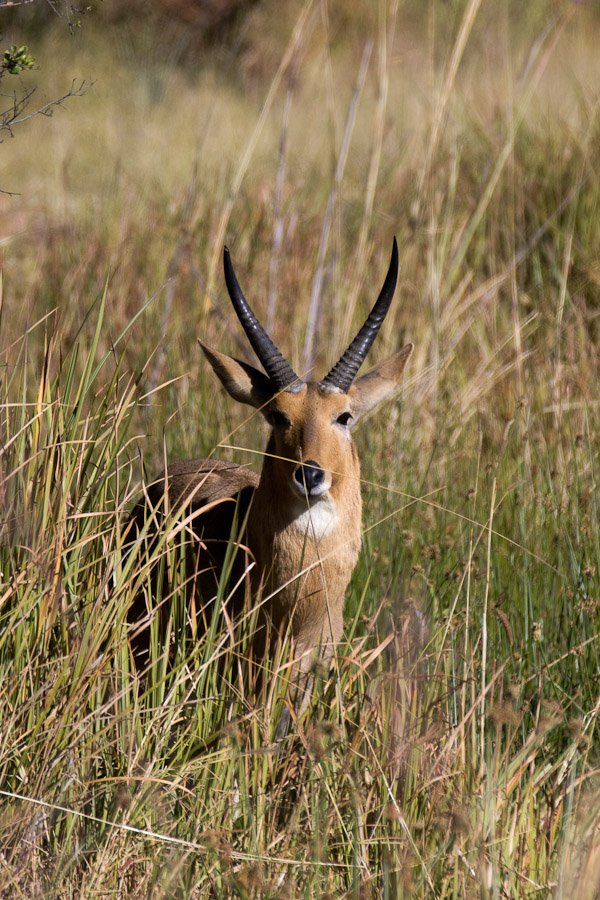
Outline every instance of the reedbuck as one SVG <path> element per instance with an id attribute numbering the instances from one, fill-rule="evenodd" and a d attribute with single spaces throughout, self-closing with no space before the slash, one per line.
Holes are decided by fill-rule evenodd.
<path id="1" fill-rule="evenodd" d="M 248 468 L 215 459 L 177 461 L 147 490 L 146 498 L 133 513 L 139 527 L 166 507 L 178 509 L 192 538 L 187 573 L 188 615 L 198 620 L 214 600 L 220 578 L 227 577 L 229 587 L 221 596 L 227 597 L 229 592 L 262 599 L 263 624 L 267 619 L 273 634 L 291 634 L 298 679 L 309 670 L 316 657 L 329 658 L 342 633 L 345 592 L 357 560 L 361 539 L 361 493 L 359 460 L 350 429 L 364 414 L 397 391 L 413 345 L 409 344 L 359 377 L 355 377 L 382 324 L 394 294 L 398 271 L 398 248 L 394 238 L 390 267 L 381 292 L 362 328 L 331 371 L 320 382 L 305 382 L 295 373 L 259 323 L 240 289 L 227 247 L 224 252 L 225 279 L 233 307 L 264 372 L 200 343 L 204 354 L 231 398 L 259 409 L 271 428 L 260 477 Z M 139 596 L 129 619 L 139 623 L 147 614 L 145 597 Z M 236 542 L 237 552 L 231 565 L 231 541 Z M 252 561 L 250 580 L 243 576 Z"/>

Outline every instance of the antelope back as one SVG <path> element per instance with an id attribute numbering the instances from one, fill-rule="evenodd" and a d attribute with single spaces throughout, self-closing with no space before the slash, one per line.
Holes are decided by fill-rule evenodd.
<path id="1" fill-rule="evenodd" d="M 184 591 L 192 633 L 204 633 L 213 615 L 213 602 L 220 587 L 232 619 L 243 609 L 246 596 L 246 580 L 244 576 L 252 560 L 247 545 L 245 525 L 259 477 L 246 467 L 219 460 L 196 459 L 175 462 L 153 482 L 146 487 L 145 496 L 133 509 L 130 522 L 131 536 L 135 538 L 134 546 L 141 542 L 144 558 L 156 557 L 144 586 L 138 591 L 128 611 L 128 620 L 133 627 L 131 645 L 138 668 L 144 668 L 149 658 L 150 620 L 158 612 L 162 632 L 166 634 L 172 596 L 177 592 Z M 186 546 L 183 580 L 181 571 L 171 572 L 163 557 L 171 540 L 160 542 L 161 533 L 169 523 Z M 237 545 L 232 553 L 229 547 L 232 539 Z M 226 577 L 222 574 L 228 561 Z"/>

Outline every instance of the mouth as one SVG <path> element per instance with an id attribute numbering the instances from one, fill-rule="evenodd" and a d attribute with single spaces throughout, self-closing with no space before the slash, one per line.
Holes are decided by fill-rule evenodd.
<path id="1" fill-rule="evenodd" d="M 330 491 L 331 484 L 328 480 L 317 485 L 309 487 L 294 480 L 292 483 L 292 488 L 295 495 L 303 499 L 314 500 L 324 497 Z"/>

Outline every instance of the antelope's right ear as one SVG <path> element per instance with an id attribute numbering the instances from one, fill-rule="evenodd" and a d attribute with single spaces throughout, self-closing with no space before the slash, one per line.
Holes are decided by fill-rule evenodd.
<path id="1" fill-rule="evenodd" d="M 203 341 L 199 340 L 200 346 L 219 379 L 230 396 L 237 401 L 250 405 L 256 408 L 260 408 L 272 398 L 274 391 L 270 380 L 266 374 L 243 362 L 209 348 Z"/>

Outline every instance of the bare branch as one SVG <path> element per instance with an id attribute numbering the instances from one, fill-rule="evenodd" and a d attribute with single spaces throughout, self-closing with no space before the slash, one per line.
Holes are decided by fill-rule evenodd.
<path id="1" fill-rule="evenodd" d="M 11 98 L 10 104 L 0 115 L 0 133 L 7 130 L 12 138 L 14 126 L 19 125 L 28 120 L 40 115 L 52 116 L 55 108 L 61 106 L 71 98 L 84 96 L 94 83 L 83 80 L 79 83 L 74 79 L 69 90 L 61 97 L 51 100 L 34 110 L 23 114 L 35 92 L 37 88 L 26 89 L 19 95 L 15 92 L 11 94 L 0 94 L 0 97 Z"/>

